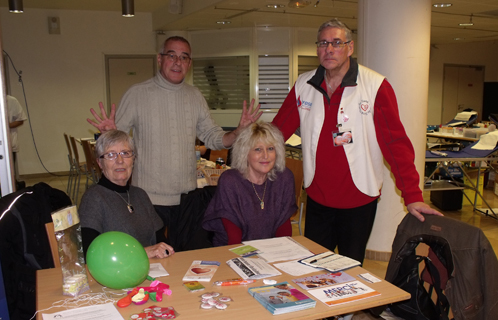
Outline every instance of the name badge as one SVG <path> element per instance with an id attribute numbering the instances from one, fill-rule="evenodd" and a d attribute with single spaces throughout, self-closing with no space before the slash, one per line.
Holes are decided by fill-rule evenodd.
<path id="1" fill-rule="evenodd" d="M 352 134 L 351 130 L 345 130 L 347 131 L 339 132 L 340 131 L 334 132 L 332 133 L 333 137 L 333 142 L 334 146 L 339 147 L 337 146 L 342 146 L 353 143 Z"/>

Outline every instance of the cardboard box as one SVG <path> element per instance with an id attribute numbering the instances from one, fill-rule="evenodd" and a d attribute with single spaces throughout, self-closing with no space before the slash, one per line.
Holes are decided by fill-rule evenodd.
<path id="1" fill-rule="evenodd" d="M 467 169 L 466 172 L 472 182 L 471 184 L 469 180 L 465 175 L 463 180 L 464 184 L 469 186 L 476 185 L 477 181 L 477 176 L 478 170 L 476 169 Z M 481 170 L 479 181 L 478 189 L 481 195 L 483 194 L 484 178 L 484 172 Z M 472 202 L 474 201 L 476 193 L 474 190 L 470 189 L 464 189 L 464 193 L 470 198 Z M 482 206 L 482 199 L 478 194 L 476 202 L 476 206 Z M 463 200 L 462 205 L 473 205 L 473 203 L 469 202 L 466 197 L 463 197 Z"/>

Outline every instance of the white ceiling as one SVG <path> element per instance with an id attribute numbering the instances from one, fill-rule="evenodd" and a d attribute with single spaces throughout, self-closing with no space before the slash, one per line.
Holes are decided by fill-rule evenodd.
<path id="1" fill-rule="evenodd" d="M 307 0 L 312 3 L 306 7 L 298 9 L 287 7 L 289 0 L 183 0 L 182 14 L 171 14 L 169 8 L 169 2 L 182 0 L 135 0 L 135 12 L 152 12 L 153 26 L 155 30 L 199 30 L 267 26 L 285 26 L 317 28 L 324 21 L 333 17 L 337 17 L 346 23 L 353 30 L 357 28 L 357 0 Z M 432 0 L 432 3 L 448 2 L 453 4 L 448 8 L 432 8 L 431 44 L 437 44 L 455 42 L 454 38 L 464 38 L 463 42 L 498 40 L 498 0 Z M 25 12 L 32 8 L 75 10 L 115 11 L 120 15 L 121 7 L 121 0 L 23 0 Z M 469 22 L 471 13 L 474 25 L 470 27 L 460 27 L 458 23 Z M 267 4 L 280 4 L 286 6 L 278 9 L 268 8 Z M 8 0 L 0 0 L 0 6 L 8 7 Z M 230 24 L 220 25 L 217 21 L 230 21 Z"/>

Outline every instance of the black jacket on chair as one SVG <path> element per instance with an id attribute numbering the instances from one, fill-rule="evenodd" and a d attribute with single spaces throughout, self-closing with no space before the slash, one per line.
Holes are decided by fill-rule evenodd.
<path id="1" fill-rule="evenodd" d="M 34 186 L 25 188 L 8 195 L 0 199 L 0 214 L 5 213 L 0 221 L 0 256 L 10 319 L 30 319 L 36 311 L 36 270 L 54 267 L 50 246 L 45 228 L 45 224 L 52 221 L 51 214 L 55 210 L 72 205 L 70 198 L 62 191 L 55 189 L 44 183 L 39 183 Z M 5 212 L 18 196 L 20 196 L 10 210 Z"/>
<path id="2" fill-rule="evenodd" d="M 476 319 L 498 319 L 498 261 L 492 247 L 481 229 L 456 220 L 444 217 L 431 215 L 424 215 L 425 219 L 423 223 L 408 213 L 398 227 L 392 248 L 392 254 L 386 274 L 386 280 L 392 282 L 398 274 L 402 255 L 408 250 L 414 249 L 422 239 L 430 239 L 434 242 L 439 238 L 443 238 L 450 248 L 451 256 L 443 256 L 443 250 L 437 250 L 437 246 L 431 246 L 440 260 L 452 266 L 448 269 L 452 271 L 446 284 L 445 293 L 448 299 L 455 319 L 464 319 L 469 320 Z"/>

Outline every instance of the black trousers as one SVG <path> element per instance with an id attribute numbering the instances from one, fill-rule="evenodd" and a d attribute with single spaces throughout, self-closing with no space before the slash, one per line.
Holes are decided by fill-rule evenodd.
<path id="1" fill-rule="evenodd" d="M 339 254 L 352 258 L 363 263 L 367 243 L 374 223 L 377 206 L 377 199 L 363 206 L 349 209 L 339 209 L 327 207 L 316 202 L 308 196 L 307 201 L 305 224 L 305 236 L 308 238 L 332 251 L 338 248 Z"/>

